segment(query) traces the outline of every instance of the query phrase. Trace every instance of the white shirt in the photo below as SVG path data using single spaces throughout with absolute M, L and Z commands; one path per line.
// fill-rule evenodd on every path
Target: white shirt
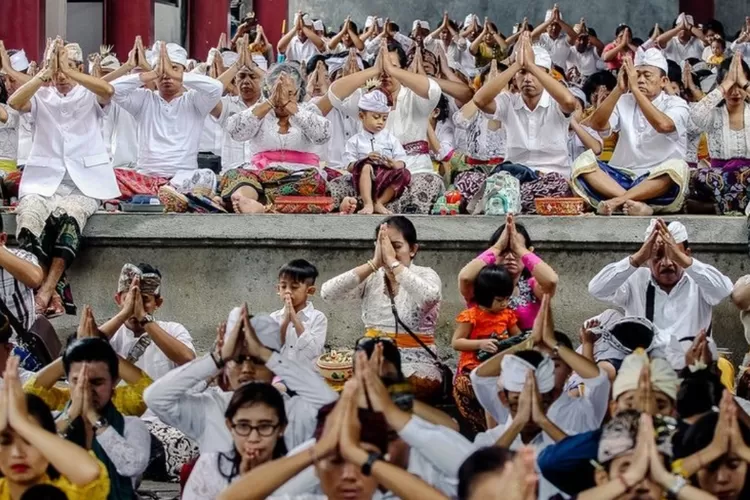
M 328 166 L 334 168 L 345 167 L 342 160 L 347 142 L 349 138 L 356 134 L 360 127 L 360 122 L 353 117 L 349 116 L 338 109 L 333 108 L 326 117 L 331 124 L 331 138 L 328 142 Z
M 297 313 L 298 318 L 305 328 L 302 334 L 298 335 L 293 324 L 289 323 L 286 333 L 285 342 L 281 349 L 282 356 L 291 360 L 313 366 L 318 357 L 323 353 L 326 340 L 328 321 L 325 315 L 320 311 L 314 308 L 312 302 L 308 302 L 305 308 Z M 282 325 L 285 315 L 285 310 L 283 308 L 270 314 L 272 318 Z
M 221 98 L 222 106 L 222 111 L 217 121 L 223 130 L 222 137 L 221 157 L 222 167 L 222 173 L 249 163 L 254 153 L 251 141 L 239 142 L 234 140 L 226 130 L 227 124 L 230 117 L 248 109 L 244 102 L 240 96 L 225 96 Z
M 646 317 L 646 302 L 648 283 L 653 283 L 655 290 L 653 323 L 658 329 L 658 338 L 663 345 L 668 344 L 672 335 L 678 339 L 695 336 L 703 329 L 708 329 L 712 321 L 712 309 L 732 293 L 732 281 L 712 266 L 705 264 L 694 258 L 690 267 L 684 270 L 683 276 L 669 293 L 662 290 L 653 280 L 650 269 L 645 267 L 637 268 L 631 266 L 629 256 L 622 260 L 608 265 L 595 276 L 589 284 L 589 292 L 594 298 L 622 308 L 626 316 Z
M 429 83 L 428 95 L 426 99 L 419 96 L 402 84 L 396 102 L 396 106 L 389 114 L 386 124 L 386 129 L 390 132 L 404 145 L 415 142 L 427 140 L 427 120 L 437 104 L 442 93 L 438 84 L 432 79 L 428 79 Z M 329 98 L 333 106 L 351 117 L 357 117 L 359 111 L 358 104 L 362 92 L 360 88 L 342 102 L 333 93 L 329 92 Z M 429 154 L 409 155 L 405 162 L 406 166 L 412 174 L 419 173 L 434 173 L 432 162 Z
M 151 453 L 151 436 L 145 423 L 139 417 L 124 416 L 124 435 L 120 435 L 111 425 L 100 434 L 95 436 L 96 441 L 100 444 L 120 475 L 129 478 L 139 478 L 147 468 Z
M 569 126 L 571 117 L 564 114 L 559 105 L 545 90 L 533 112 L 527 107 L 521 95 L 502 92 L 495 98 L 496 110 L 494 118 L 502 123 L 506 133 L 506 153 L 505 160 L 545 172 L 556 172 L 568 178 L 570 177 L 570 161 L 567 147 Z
M 551 57 L 553 65 L 563 68 L 565 68 L 569 57 L 569 53 L 571 49 L 575 49 L 570 44 L 565 33 L 560 33 L 557 39 L 553 40 L 547 32 L 542 33 L 537 44 L 546 49 Z
M 32 326 L 36 318 L 34 295 L 34 291 L 30 288 L 18 280 L 9 272 L 5 269 L 0 267 L 0 294 L 8 309 L 22 325 L 28 329 Z M 19 258 L 31 263 L 40 268 L 37 257 L 33 254 L 22 249 L 2 247 L 1 251 L 6 251 L 14 255 Z
M 458 36 L 452 39 L 450 44 L 446 47 L 443 40 L 433 38 L 431 34 L 423 39 L 424 47 L 436 56 L 438 55 L 439 48 L 441 45 L 446 54 L 449 67 L 455 70 L 461 70 L 461 55 L 468 50 L 469 44 L 465 38 Z
M 290 42 L 285 52 L 286 60 L 290 62 L 299 62 L 305 64 L 310 59 L 316 55 L 320 54 L 320 52 L 314 43 L 308 38 L 304 43 L 295 35 Z
M 676 36 L 669 40 L 663 52 L 666 58 L 680 64 L 687 59 L 692 58 L 701 59 L 704 49 L 703 43 L 697 38 L 693 36 L 690 39 L 687 44 L 682 44 L 677 36 Z
M 579 52 L 575 46 L 569 48 L 569 55 L 565 64 L 566 71 L 574 67 L 578 68 L 581 76 L 585 78 L 605 68 L 605 66 L 594 46 L 589 46 L 583 53 Z
M 455 126 L 452 120 L 450 118 L 436 123 L 435 130 L 435 134 L 441 147 L 437 153 L 432 152 L 431 155 L 436 161 L 447 161 L 455 149 Z
M 0 105 L 6 112 L 9 118 L 4 122 L 0 122 L 0 159 L 16 160 L 18 149 L 18 130 L 20 118 L 18 113 L 8 105 L 0 103 Z
M 209 113 L 205 118 L 204 125 L 199 144 L 199 152 L 206 153 L 212 153 L 218 156 L 221 155 L 223 139 L 223 130 L 217 119 L 215 118 Z
M 391 133 L 386 129 L 375 134 L 362 130 L 348 140 L 342 160 L 347 165 L 365 158 L 371 153 L 377 153 L 386 158 L 396 161 L 402 161 L 406 162 L 408 158 L 399 140 Z
M 60 94 L 55 87 L 41 87 L 32 98 L 30 112 L 36 125 L 31 151 L 24 170 L 19 191 L 19 198 L 32 193 L 48 197 L 54 194 L 67 174 L 83 194 L 91 198 L 102 199 L 116 198 L 121 195 L 102 136 L 102 121 L 104 114 L 96 95 L 81 85 L 75 85 L 67 95 Z
M 145 372 L 153 380 L 157 380 L 179 365 L 169 359 L 163 351 L 152 341 L 134 365 Z M 123 324 L 110 339 L 110 343 L 117 354 L 124 358 L 128 357 L 129 352 L 140 338 Z M 192 338 L 186 328 L 181 324 L 174 322 L 157 321 L 158 326 L 172 337 L 178 340 L 195 353 Z
M 105 108 L 106 114 L 104 120 L 103 133 L 104 141 L 111 158 L 114 168 L 134 166 L 137 162 L 138 142 L 138 127 L 137 123 L 132 115 L 124 110 L 113 101 Z
M 570 129 L 568 143 L 569 155 L 572 162 L 588 149 L 583 143 L 576 132 Z M 581 125 L 582 128 L 586 131 L 603 147 L 603 141 L 598 132 L 587 126 Z
M 667 95 L 663 92 L 652 101 L 655 107 L 665 114 L 674 122 L 675 131 L 667 134 L 658 133 L 646 119 L 632 94 L 626 94 L 621 96 L 609 120 L 610 129 L 619 133 L 619 138 L 610 162 L 611 166 L 633 170 L 639 175 L 647 173 L 651 169 L 671 159 L 684 160 L 687 149 L 687 130 L 690 111 L 688 104 L 680 97 Z
M 30 113 L 20 114 L 18 133 L 17 165 L 25 165 L 31 151 L 35 129 L 35 125 L 33 117 Z
M 225 455 L 214 452 L 209 453 L 201 453 L 184 487 L 181 497 L 182 500 L 215 500 L 223 490 L 227 488 L 231 483 L 225 478 L 232 474 L 233 465 L 229 454 Z M 238 474 L 234 479 L 240 478 Z
M 201 453 L 232 451 L 234 444 L 232 437 L 225 423 L 224 413 L 233 393 L 221 391 L 218 387 L 210 387 L 201 393 L 189 392 L 197 385 L 216 376 L 220 372 L 210 355 L 205 355 L 168 373 L 152 384 L 144 393 L 144 399 L 149 408 L 166 424 L 176 428 L 198 443 Z M 275 352 L 265 365 L 276 375 L 281 378 L 288 389 L 297 395 L 291 397 L 286 393 L 282 394 L 289 423 L 284 434 L 284 440 L 289 450 L 312 437 L 317 424 L 317 413 L 321 407 L 337 400 L 338 396 L 311 367 L 292 362 Z
M 139 149 L 137 170 L 143 174 L 171 178 L 176 177 L 176 183 L 189 176 L 198 168 L 197 155 L 205 118 L 220 100 L 223 90 L 222 84 L 214 79 L 193 73 L 184 73 L 183 84 L 188 90 L 179 97 L 168 102 L 161 98 L 159 93 L 143 88 L 139 75 L 129 75 L 115 80 L 112 84 L 115 89 L 114 101 L 134 116 L 138 124 Z

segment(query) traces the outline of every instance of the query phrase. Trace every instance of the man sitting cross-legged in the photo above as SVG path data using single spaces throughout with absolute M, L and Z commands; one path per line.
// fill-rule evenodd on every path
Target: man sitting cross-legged
M 609 164 L 598 161 L 592 151 L 587 151 L 575 160 L 572 168 L 573 190 L 605 216 L 620 211 L 629 215 L 650 215 L 656 212 L 671 213 L 679 211 L 687 194 L 689 177 L 687 164 L 684 159 L 686 154 L 689 108 L 686 102 L 678 96 L 669 95 L 663 90 L 669 83 L 667 61 L 658 49 L 653 48 L 646 51 L 638 50 L 634 64 L 628 56 L 624 60 L 617 86 L 589 119 L 591 127 L 606 134 L 619 131 L 619 139 Z

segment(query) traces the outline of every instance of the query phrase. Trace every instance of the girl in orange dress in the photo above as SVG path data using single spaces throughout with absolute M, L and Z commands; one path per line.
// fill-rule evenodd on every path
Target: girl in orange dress
M 472 432 L 480 432 L 486 429 L 486 421 L 483 409 L 476 399 L 469 376 L 470 372 L 481 363 L 478 355 L 481 350 L 490 355 L 498 352 L 498 341 L 520 334 L 517 315 L 509 306 L 509 301 L 514 289 L 514 281 L 503 266 L 490 265 L 483 268 L 477 276 L 474 286 L 474 306 L 461 312 L 456 319 L 457 325 L 452 341 L 452 347 L 460 353 L 454 388 L 454 396 L 459 410 Z

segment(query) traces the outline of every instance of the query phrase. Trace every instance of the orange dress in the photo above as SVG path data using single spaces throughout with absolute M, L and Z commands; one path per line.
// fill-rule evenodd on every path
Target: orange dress
M 508 330 L 517 325 L 518 319 L 516 314 L 512 309 L 507 308 L 495 313 L 484 310 L 477 306 L 474 306 L 460 313 L 455 320 L 459 323 L 471 323 L 472 329 L 469 340 L 481 340 L 493 338 L 498 340 L 502 340 L 506 339 L 510 336 Z M 457 370 L 457 374 L 468 373 L 480 364 L 476 351 L 461 351 Z

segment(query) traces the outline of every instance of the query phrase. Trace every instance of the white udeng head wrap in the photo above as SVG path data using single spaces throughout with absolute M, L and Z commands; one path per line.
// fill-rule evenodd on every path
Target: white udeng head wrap
M 417 30 L 415 29 L 420 28 L 425 29 L 429 31 L 430 27 L 428 21 L 419 20 L 415 20 L 413 23 L 412 27 L 412 31 Z
M 100 65 L 104 69 L 108 69 L 115 70 L 120 68 L 120 63 L 114 55 L 110 54 L 103 58 Z
M 365 25 L 365 29 L 370 28 L 377 20 L 377 26 L 382 27 L 385 21 L 381 18 L 377 18 L 373 16 L 369 16 L 366 18 Z
M 498 380 L 498 388 L 513 392 L 522 392 L 525 386 L 527 373 L 530 371 L 534 372 L 539 393 L 544 394 L 553 390 L 555 385 L 554 368 L 554 363 L 550 357 L 546 356 L 536 369 L 532 364 L 515 355 L 506 355 L 503 359 L 501 365 L 501 375 Z
M 467 27 L 472 24 L 473 21 L 476 21 L 476 24 L 479 25 L 479 19 L 477 15 L 473 14 L 468 14 L 465 19 L 464 22 L 464 27 Z
M 322 20 L 317 20 L 313 22 L 313 29 L 316 31 L 324 31 L 324 24 Z
M 11 67 L 16 71 L 23 72 L 27 70 L 29 66 L 29 62 L 25 52 L 22 48 L 21 50 L 13 54 L 10 58 Z
M 251 324 L 254 329 L 259 340 L 265 347 L 277 351 L 281 349 L 279 329 L 278 323 L 268 315 L 262 314 L 253 316 L 250 321 Z M 225 338 L 235 327 L 238 321 L 240 321 L 241 307 L 236 307 L 231 311 L 227 320 Z
M 303 14 L 302 19 L 303 24 L 306 26 L 311 27 L 313 26 L 313 22 L 309 16 L 308 14 Z M 296 24 L 298 16 L 299 15 L 295 14 L 294 22 Z
M 225 67 L 229 67 L 239 60 L 239 54 L 235 52 L 231 51 L 226 51 L 221 54 L 222 62 Z
M 635 67 L 649 66 L 656 67 L 664 71 L 665 74 L 668 73 L 668 66 L 667 61 L 661 50 L 654 48 L 650 48 L 647 50 L 637 50 L 635 55 L 634 64 Z
M 360 97 L 358 106 L 360 110 L 378 113 L 389 113 L 390 109 L 386 95 L 381 90 L 373 90 Z
M 183 67 L 187 67 L 187 52 L 184 48 L 179 45 L 175 43 L 169 43 L 166 45 L 168 56 L 172 63 L 179 64 L 183 66 Z
M 680 383 L 679 379 L 673 368 L 667 360 L 662 358 L 655 358 L 650 360 L 647 354 L 640 349 L 625 357 L 614 381 L 612 391 L 612 399 L 615 400 L 624 393 L 638 388 L 641 370 L 646 364 L 650 362 L 650 370 L 651 382 L 654 389 L 663 392 L 673 400 L 676 400 L 677 393 Z
M 676 243 L 679 244 L 684 242 L 688 240 L 688 236 L 687 231 L 685 227 L 682 223 L 677 221 L 672 221 L 667 227 L 667 228 L 673 237 Z M 650 223 L 648 227 L 644 236 L 644 241 L 646 241 L 652 234 L 657 223 L 657 219 L 651 219 Z
M 534 63 L 538 66 L 550 70 L 552 66 L 552 61 L 549 52 L 545 49 L 539 46 L 533 46 L 534 58 L 535 56 Z
M 83 62 L 83 54 L 80 45 L 76 43 L 69 43 L 64 47 L 67 52 L 68 59 L 79 64 Z
M 332 75 L 342 68 L 343 68 L 346 63 L 347 57 L 331 57 L 326 61 L 328 68 L 328 72 L 329 76 Z M 357 64 L 360 69 L 364 69 L 361 57 L 357 57 Z

